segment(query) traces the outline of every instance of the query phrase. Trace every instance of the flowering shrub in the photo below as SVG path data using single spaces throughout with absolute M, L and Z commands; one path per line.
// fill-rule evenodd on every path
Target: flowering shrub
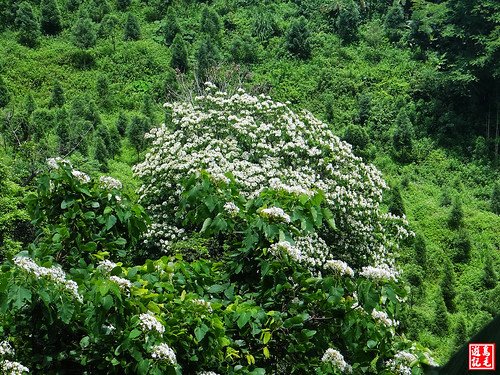
M 279 150 L 270 151 L 270 159 L 253 152 L 260 149 L 249 140 L 246 154 L 232 163 L 224 155 L 237 156 L 238 147 L 231 153 L 216 152 L 215 159 L 202 159 L 212 152 L 202 147 L 203 128 L 191 134 L 192 140 L 171 149 L 156 144 L 147 160 L 167 161 L 169 165 L 160 170 L 142 164 L 136 169 L 145 179 L 142 201 L 147 203 L 154 219 L 145 236 L 153 257 L 155 247 L 168 251 L 194 244 L 208 257 L 185 261 L 181 254 L 168 254 L 139 263 L 136 253 L 144 247 L 138 240 L 149 222 L 145 211 L 121 193 L 119 181 L 105 177 L 97 181 L 62 160 L 50 160 L 52 170 L 40 178 L 39 190 L 28 199 L 32 216 L 40 234 L 31 247 L 4 263 L 0 275 L 0 365 L 8 373 L 36 372 L 47 373 L 168 374 L 365 374 L 422 373 L 422 364 L 433 362 L 426 349 L 404 338 L 399 324 L 401 305 L 407 290 L 398 283 L 390 252 L 408 232 L 402 219 L 382 214 L 379 207 L 382 182 L 377 172 L 349 153 L 348 148 L 309 115 L 297 116 L 281 105 L 240 94 L 237 100 L 218 95 L 206 100 L 214 105 L 222 99 L 240 116 L 252 118 L 250 108 L 261 106 L 260 119 L 273 118 L 272 112 L 284 113 L 282 132 L 286 135 L 291 127 L 301 127 L 301 132 L 290 132 L 289 143 L 319 146 L 311 155 L 305 148 L 282 145 L 304 158 L 323 155 L 313 166 L 293 160 L 288 168 Z M 206 108 L 216 126 L 231 144 L 221 118 Z M 185 126 L 177 121 L 178 130 L 161 129 L 157 139 L 167 139 Z M 320 140 L 306 130 L 309 125 L 324 133 Z M 287 169 L 288 173 L 266 170 L 267 163 Z M 347 162 L 326 150 L 343 152 Z M 354 230 L 354 224 L 362 226 L 363 236 Z M 323 182 L 342 184 L 339 189 Z M 266 125 L 268 134 L 274 132 L 272 125 Z M 354 173 L 348 181 L 343 173 Z M 353 250 L 357 243 L 364 251 Z M 330 167 L 322 166 L 328 158 Z M 344 171 L 339 175 L 327 171 Z
M 147 136 L 153 140 L 152 148 L 143 161 L 135 167 L 135 173 L 145 181 L 140 189 L 141 201 L 152 215 L 153 224 L 147 234 L 148 243 L 168 253 L 175 241 L 189 235 L 186 230 L 199 228 L 187 228 L 179 218 L 179 211 L 183 198 L 183 180 L 204 170 L 218 183 L 226 183 L 231 179 L 245 198 L 256 198 L 264 189 L 273 189 L 304 200 L 320 191 L 324 200 L 324 210 L 312 214 L 317 217 L 328 216 L 330 225 L 319 229 L 302 244 L 315 249 L 316 256 L 302 259 L 307 263 L 322 267 L 329 259 L 341 259 L 356 267 L 382 264 L 391 268 L 393 264 L 391 254 L 399 242 L 410 234 L 405 219 L 383 213 L 380 207 L 383 189 L 387 187 L 379 171 L 353 154 L 350 145 L 337 138 L 328 127 L 307 112 L 295 113 L 285 104 L 273 101 L 265 96 L 254 97 L 241 90 L 233 96 L 216 90 L 214 85 L 207 83 L 207 95 L 195 97 L 192 103 L 165 104 L 171 111 L 171 123 L 151 130 Z M 271 221 L 288 223 L 298 216 L 296 212 L 284 212 L 283 207 L 271 206 L 261 208 L 260 214 Z M 235 215 L 240 208 L 228 199 L 224 209 L 231 215 Z M 291 242 L 301 241 L 295 236 Z

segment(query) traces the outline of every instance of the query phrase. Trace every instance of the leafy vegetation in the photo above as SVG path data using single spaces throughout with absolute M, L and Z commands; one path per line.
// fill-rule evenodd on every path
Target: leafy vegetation
M 499 312 L 500 206 L 498 79 L 498 1 L 358 1 L 350 0 L 254 1 L 70 0 L 0 1 L 0 180 L 0 338 L 3 372 L 17 360 L 33 372 L 146 373 L 341 373 L 397 373 L 429 361 L 428 346 L 439 364 Z M 329 131 L 351 144 L 345 176 L 364 161 L 380 169 L 389 188 L 375 199 L 379 207 L 362 218 L 353 214 L 358 203 L 373 197 L 368 178 L 353 185 L 322 170 L 319 155 L 326 150 L 310 132 L 322 120 Z M 365 244 L 358 226 L 367 224 L 369 214 L 376 218 L 407 215 L 409 239 L 395 241 L 390 253 L 400 278 L 380 282 L 361 276 L 363 267 L 373 266 L 374 253 Z M 280 102 L 307 127 L 292 137 L 280 118 L 249 106 L 243 114 L 228 100 L 242 87 L 265 107 Z M 289 184 L 305 164 L 318 171 L 318 179 L 342 190 L 334 199 L 322 185 L 307 185 L 315 194 L 300 197 L 266 185 L 275 177 Z M 332 252 L 316 265 L 298 261 L 284 249 L 300 248 L 300 238 L 315 235 L 327 244 Z M 228 149 L 254 167 L 264 160 L 275 160 L 283 173 L 243 175 L 227 166 L 237 162 L 222 157 Z M 252 118 L 264 128 L 247 133 L 228 130 L 229 117 Z M 177 169 L 178 176 L 138 172 L 149 162 L 173 172 L 180 159 L 195 169 Z M 354 278 L 321 269 L 327 260 L 346 261 L 353 270 Z M 192 134 L 184 126 L 179 110 L 196 104 L 204 108 L 191 118 Z M 275 207 L 290 215 L 290 224 L 261 215 L 259 210 Z M 122 189 L 107 189 L 100 180 L 102 172 L 122 180 Z M 226 102 L 221 108 L 198 101 L 209 94 Z M 400 325 L 388 327 L 372 316 L 374 309 Z M 392 241 L 394 225 L 383 220 L 381 231 Z M 272 150 L 281 144 L 280 152 L 295 151 L 281 161 Z M 304 148 L 285 148 L 287 142 L 304 140 Z M 46 160 L 59 156 L 77 169 L 58 159 L 49 171 Z M 205 143 L 189 146 L 195 138 L 212 135 Z M 205 119 L 204 114 L 221 112 L 226 117 Z M 165 136 L 179 135 L 179 147 Z M 211 156 L 201 163 L 195 151 Z M 341 205 L 353 193 L 352 206 Z M 163 102 L 185 103 L 162 108 Z M 249 189 L 248 181 L 264 190 Z M 276 247 L 286 240 L 292 247 Z M 207 91 L 206 80 L 216 85 Z

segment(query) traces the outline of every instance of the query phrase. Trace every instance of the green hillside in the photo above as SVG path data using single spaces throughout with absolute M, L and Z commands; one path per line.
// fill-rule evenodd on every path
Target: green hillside
M 431 350 L 436 361 L 443 365 L 457 349 L 500 312 L 500 179 L 499 4 L 495 1 L 402 1 L 306 0 L 283 1 L 107 0 L 0 0 L 0 259 L 3 263 L 0 279 L 0 340 L 16 348 L 16 358 L 34 373 L 69 374 L 71 366 L 92 373 L 219 373 L 334 374 L 347 372 L 341 361 L 318 360 L 335 339 L 354 373 L 405 373 L 402 368 L 388 365 L 397 350 L 409 350 L 407 339 Z M 415 236 L 393 240 L 399 283 L 368 287 L 357 277 L 350 282 L 316 278 L 323 271 L 294 263 L 289 253 L 282 268 L 268 259 L 273 245 L 312 233 L 335 243 L 342 229 L 357 239 L 356 227 L 345 224 L 340 204 L 329 206 L 327 193 L 292 199 L 266 186 L 253 197 L 234 174 L 225 185 L 202 174 L 192 181 L 185 176 L 134 172 L 132 166 L 159 158 L 170 160 L 172 151 L 161 151 L 154 140 L 168 141 L 167 135 L 143 136 L 164 122 L 166 131 L 186 138 L 182 145 L 195 161 L 204 151 L 185 145 L 209 133 L 199 116 L 192 119 L 193 132 L 182 125 L 182 109 L 162 105 L 175 102 L 195 103 L 206 95 L 237 96 L 239 88 L 260 99 L 286 103 L 286 108 L 297 114 L 304 110 L 325 123 L 331 133 L 313 133 L 315 123 L 299 116 L 289 123 L 311 126 L 300 134 L 308 148 L 319 148 L 318 160 L 297 150 L 297 159 L 315 169 L 324 160 L 336 160 L 320 142 L 323 135 L 331 142 L 334 134 L 352 145 L 341 173 L 357 171 L 357 156 L 379 169 L 389 188 L 384 191 L 380 214 L 405 215 Z M 49 292 L 46 281 L 24 286 L 14 264 L 19 254 L 33 258 L 43 267 L 60 265 L 93 302 L 77 307 Z M 160 315 L 165 306 L 177 306 L 160 318 L 172 333 L 164 343 L 175 349 L 178 364 L 142 358 L 158 340 L 134 347 L 141 330 L 124 317 L 148 310 Z M 368 308 L 377 299 L 400 323 L 393 333 L 367 330 L 370 341 L 361 344 L 361 327 L 351 338 L 348 302 L 355 290 Z M 97 277 L 97 262 L 105 259 L 119 263 L 109 274 L 135 282 L 129 302 Z M 269 125 L 281 135 L 271 142 L 259 127 L 253 130 L 270 151 L 268 155 L 249 147 L 250 161 L 272 158 L 270 149 L 286 138 L 281 117 L 273 113 Z M 262 208 L 275 206 L 299 210 L 289 220 L 298 222 L 296 229 L 263 223 Z M 337 258 L 350 264 L 358 276 L 367 262 L 359 253 L 381 241 L 379 233 L 366 244 L 356 243 L 360 250 L 335 249 Z M 182 227 L 183 236 L 174 237 L 167 247 L 143 240 L 157 224 L 162 228 Z M 88 321 L 100 322 L 109 314 L 121 317 L 113 323 L 128 338 L 114 343 Z M 90 189 L 62 164 L 56 172 L 47 169 L 47 158 L 67 158 L 74 168 L 97 179 Z M 212 300 L 213 318 L 180 307 L 186 300 Z M 123 183 L 122 193 L 105 193 L 97 177 L 110 175 Z M 319 177 L 370 197 L 374 191 L 347 180 L 331 180 L 318 172 Z M 299 286 L 300 307 L 287 304 L 287 277 Z M 225 221 L 217 221 L 229 196 L 242 209 Z M 40 319 L 23 325 L 13 317 L 17 310 L 21 317 L 42 311 Z M 113 346 L 102 366 L 95 364 L 104 344 Z M 59 343 L 47 327 L 52 323 L 68 336 Z M 247 115 L 262 121 L 261 107 L 250 107 Z M 235 139 L 217 132 L 222 150 Z M 256 286 L 245 271 L 245 267 L 263 276 Z M 230 116 L 208 100 L 198 105 Z M 241 253 L 250 244 L 263 253 L 257 256 Z M 158 213 L 158 198 L 168 206 L 163 219 Z M 412 372 L 429 362 L 421 353 Z M 224 95 L 208 89 L 204 82 L 212 82 Z M 294 344 L 283 354 L 287 335 Z M 383 220 L 371 212 L 363 220 Z M 297 365 L 291 365 L 294 351 L 299 357 Z M 339 316 L 325 312 L 339 308 Z M 223 130 L 224 123 L 209 119 Z M 264 269 L 275 279 L 266 280 Z M 37 340 L 49 342 L 44 349 Z

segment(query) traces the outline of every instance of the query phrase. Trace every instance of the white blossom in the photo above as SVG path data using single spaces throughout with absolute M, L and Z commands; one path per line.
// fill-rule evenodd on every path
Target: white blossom
M 325 265 L 325 269 L 326 268 L 330 269 L 341 276 L 346 276 L 353 277 L 354 275 L 354 271 L 350 268 L 346 262 L 338 260 L 328 260 Z
M 398 273 L 394 270 L 390 269 L 386 267 L 381 267 L 365 266 L 359 274 L 363 276 L 374 281 L 397 281 Z
M 71 172 L 72 174 L 80 183 L 85 184 L 90 182 L 90 178 L 86 173 L 76 170 L 72 170 Z
M 66 275 L 64 271 L 58 266 L 54 266 L 49 268 L 40 266 L 33 260 L 27 257 L 20 257 L 18 256 L 14 258 L 14 264 L 28 273 L 32 274 L 37 278 L 44 278 L 49 280 L 61 286 L 72 295 L 80 302 L 83 302 L 83 297 L 79 294 L 78 290 L 78 286 L 75 281 L 66 279 Z
M 132 283 L 128 280 L 117 276 L 110 276 L 109 278 L 110 280 L 118 285 L 120 289 L 128 293 L 130 292 L 130 288 L 132 287 Z
M 111 261 L 106 259 L 107 260 L 101 260 L 98 265 L 97 268 L 99 270 L 104 273 L 110 273 L 116 266 L 117 268 L 117 264 Z
M 240 210 L 236 205 L 234 202 L 226 202 L 224 205 L 224 210 L 232 217 L 233 217 L 237 216 Z
M 396 320 L 390 319 L 387 313 L 373 309 L 371 315 L 373 319 L 387 327 L 395 327 L 400 323 Z
M 108 190 L 117 189 L 121 189 L 122 187 L 122 183 L 118 180 L 109 176 L 101 176 L 99 180 L 100 182 L 101 187 Z
M 52 169 L 59 169 L 60 167 L 60 165 L 65 165 L 71 167 L 71 165 L 70 161 L 66 159 L 62 159 L 61 157 L 57 157 L 55 158 L 51 158 L 47 159 L 47 165 Z
M 197 375 L 219 375 L 218 373 L 211 371 L 201 371 L 203 372 L 198 372 Z
M 0 344 L 0 357 L 10 355 L 14 355 L 14 350 L 8 341 L 1 341 Z
M 175 353 L 167 344 L 163 343 L 154 347 L 151 356 L 154 359 L 161 360 L 173 365 L 177 362 Z
M 273 219 L 287 223 L 289 223 L 291 219 L 289 215 L 285 213 L 283 209 L 279 207 L 269 207 L 271 208 L 266 208 L 261 210 L 260 212 L 261 216 L 268 218 Z
M 2 370 L 2 374 L 9 375 L 21 375 L 27 372 L 29 372 L 29 369 L 18 362 L 6 360 L 3 360 L 0 364 L 0 369 Z
M 163 334 L 165 330 L 165 328 L 163 325 L 155 316 L 151 311 L 146 312 L 148 313 L 143 313 L 139 315 L 139 324 L 142 330 L 145 331 L 150 331 L 154 330 L 161 334 Z
M 206 301 L 202 299 L 193 299 L 192 302 L 193 303 L 196 305 L 201 306 L 205 308 L 210 312 L 214 311 L 213 310 L 209 301 Z
M 286 241 L 281 241 L 279 242 L 271 245 L 270 250 L 270 251 L 273 255 L 278 256 L 283 252 L 287 254 L 293 259 L 296 261 L 301 261 L 302 257 L 302 255 L 299 249 L 291 244 L 290 242 Z
M 412 375 L 412 370 L 411 365 L 419 359 L 413 354 L 407 351 L 399 351 L 394 355 L 393 359 L 386 361 L 386 365 L 388 369 L 390 369 L 392 373 L 400 375 Z
M 322 358 L 322 362 L 329 363 L 340 370 L 341 372 L 346 373 L 350 373 L 352 372 L 352 368 L 344 359 L 343 355 L 338 351 L 334 349 L 330 348 L 328 349 L 327 349 Z

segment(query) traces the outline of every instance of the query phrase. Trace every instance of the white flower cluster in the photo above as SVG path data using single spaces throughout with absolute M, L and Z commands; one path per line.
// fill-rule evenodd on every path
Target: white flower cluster
M 267 208 L 260 210 L 260 214 L 262 217 L 271 219 L 287 223 L 289 223 L 291 219 L 289 215 L 285 213 L 283 209 L 279 207 L 269 207 L 271 208 Z
M 352 368 L 345 360 L 342 354 L 338 351 L 334 349 L 330 348 L 328 349 L 327 349 L 322 358 L 322 362 L 329 363 L 340 370 L 343 373 L 350 373 L 352 372 Z
M 100 261 L 97 267 L 98 270 L 104 273 L 110 273 L 116 266 L 117 268 L 117 264 L 107 259 L 105 260 Z
M 161 334 L 163 334 L 165 330 L 165 328 L 163 325 L 155 316 L 151 311 L 146 312 L 148 313 L 143 313 L 139 315 L 139 324 L 142 330 L 145 331 L 150 331 L 154 330 Z
M 7 360 L 3 360 L 0 364 L 0 369 L 2 370 L 2 374 L 9 375 L 22 375 L 25 373 L 30 372 L 29 369 L 18 362 Z
M 383 265 L 377 267 L 369 266 L 364 267 L 360 273 L 363 276 L 368 279 L 378 282 L 397 281 L 398 273 L 397 271 L 388 267 Z
M 387 186 L 378 170 L 371 165 L 364 164 L 361 159 L 352 153 L 352 147 L 335 136 L 328 125 L 318 120 L 308 112 L 294 113 L 286 104 L 272 101 L 268 96 L 253 97 L 241 90 L 234 94 L 216 93 L 213 84 L 209 84 L 205 95 L 195 97 L 192 102 L 166 104 L 172 110 L 171 125 L 152 129 L 145 137 L 152 139 L 152 147 L 143 162 L 134 167 L 134 173 L 145 181 L 138 192 L 141 202 L 151 214 L 153 223 L 146 236 L 147 242 L 168 252 L 173 242 L 186 236 L 179 233 L 181 225 L 176 218 L 183 192 L 181 181 L 204 170 L 217 180 L 227 180 L 226 175 L 230 172 L 244 197 L 256 198 L 264 188 L 271 188 L 298 195 L 322 191 L 327 205 L 333 213 L 337 229 L 326 233 L 324 237 L 308 238 L 315 250 L 305 251 L 297 244 L 303 255 L 302 261 L 313 267 L 323 267 L 328 259 L 341 259 L 356 269 L 373 264 L 394 264 L 392 254 L 401 238 L 411 234 L 402 219 L 384 214 L 380 207 L 383 191 Z M 290 216 L 276 208 L 264 209 L 260 213 L 286 222 L 290 222 Z
M 71 165 L 70 161 L 66 159 L 62 159 L 61 157 L 57 157 L 55 158 L 51 158 L 47 159 L 47 165 L 52 169 L 58 169 L 60 168 L 60 164 L 65 165 L 71 167 Z
M 373 309 L 371 315 L 373 319 L 387 327 L 395 327 L 400 323 L 396 320 L 390 319 L 387 313 L 382 311 L 379 311 L 375 309 Z
M 201 372 L 198 372 L 197 375 L 219 375 L 219 374 L 212 371 L 205 371 Z
M 83 302 L 83 298 L 78 291 L 78 286 L 76 282 L 72 280 L 67 280 L 65 272 L 59 267 L 53 266 L 55 267 L 48 268 L 37 265 L 35 261 L 30 258 L 26 257 L 20 257 L 18 256 L 14 258 L 14 263 L 20 268 L 29 273 L 34 275 L 37 278 L 45 278 L 55 283 L 60 285 L 76 298 L 79 302 Z
M 412 370 L 411 365 L 417 361 L 417 357 L 413 354 L 409 352 L 405 351 L 400 351 L 394 355 L 394 358 L 386 361 L 386 365 L 388 369 L 390 369 L 392 373 L 399 375 L 412 375 Z
M 14 355 L 14 351 L 12 347 L 9 342 L 5 341 L 1 341 L 0 344 L 0 357 L 3 356 L 10 355 Z
M 325 268 L 330 269 L 335 273 L 341 276 L 347 276 L 352 277 L 354 276 L 354 272 L 351 267 L 349 267 L 347 263 L 343 261 L 337 260 L 328 260 L 325 264 Z
M 302 255 L 299 249 L 291 244 L 290 242 L 286 241 L 281 241 L 279 242 L 271 245 L 270 249 L 269 249 L 271 253 L 275 256 L 280 256 L 282 251 L 283 252 L 285 253 L 289 256 L 296 261 L 300 262 L 302 259 Z
M 236 217 L 238 214 L 240 210 L 236 205 L 234 202 L 226 202 L 224 205 L 224 210 L 232 217 Z
M 154 359 L 161 360 L 173 365 L 177 362 L 175 353 L 167 344 L 163 343 L 154 347 L 151 356 Z
M 206 301 L 202 299 L 193 299 L 192 302 L 197 305 L 206 308 L 209 312 L 213 312 L 213 310 L 209 301 Z
M 130 290 L 132 286 L 132 284 L 129 280 L 116 276 L 110 276 L 109 278 L 110 280 L 118 285 L 120 289 L 128 294 L 130 293 Z
M 90 178 L 86 173 L 76 170 L 72 170 L 71 172 L 73 177 L 75 177 L 80 183 L 84 184 L 89 183 L 91 179 Z
M 101 187 L 108 190 L 117 189 L 121 189 L 122 187 L 122 183 L 118 180 L 109 176 L 101 176 L 99 180 Z

